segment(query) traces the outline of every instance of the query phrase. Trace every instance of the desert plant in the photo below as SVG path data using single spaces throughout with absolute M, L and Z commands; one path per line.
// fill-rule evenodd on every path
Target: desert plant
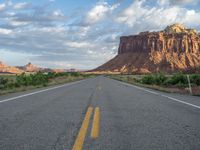
M 168 84 L 182 86 L 187 86 L 188 82 L 187 80 L 187 76 L 181 73 L 176 73 L 178 74 L 174 74 L 170 79 L 169 81 L 168 79 Z
M 142 77 L 141 82 L 144 84 L 154 84 L 155 82 L 153 75 L 149 75 L 151 74 L 147 75 L 144 75 L 146 76 Z
M 190 75 L 191 83 L 194 84 L 198 86 L 200 86 L 200 74 L 192 74 L 194 75 Z
M 160 73 L 155 75 L 154 76 L 154 83 L 158 85 L 162 85 L 165 84 L 165 83 L 167 80 L 168 79 L 164 74 Z
M 0 80 L 0 89 L 4 89 L 7 85 L 8 83 L 8 79 L 1 77 Z
M 16 86 L 24 86 L 35 85 L 33 86 L 40 85 L 46 85 L 48 81 L 48 75 L 46 75 L 40 72 L 37 72 L 39 73 L 27 75 L 24 73 L 20 75 L 19 74 L 16 78 Z

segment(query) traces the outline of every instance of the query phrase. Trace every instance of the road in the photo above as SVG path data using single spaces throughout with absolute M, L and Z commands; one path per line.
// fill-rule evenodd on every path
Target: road
M 94 150 L 200 150 L 200 98 L 193 96 L 165 93 L 137 87 L 101 76 L 102 77 L 92 78 L 56 87 L 41 89 L 2 96 L 0 98 L 0 150 L 76 150 L 80 149 L 87 150 L 87 149 Z

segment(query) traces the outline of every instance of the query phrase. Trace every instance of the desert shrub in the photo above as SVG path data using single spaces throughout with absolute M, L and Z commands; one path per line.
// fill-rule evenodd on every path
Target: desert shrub
M 55 78 L 57 74 L 53 72 L 49 72 L 47 75 L 48 78 L 50 79 Z
M 8 79 L 1 77 L 0 80 L 0 89 L 2 89 L 6 88 L 6 87 L 8 83 Z
M 144 84 L 154 84 L 155 82 L 153 75 L 144 75 L 146 76 L 142 77 L 141 82 Z
M 163 74 L 162 73 L 154 75 L 154 83 L 158 85 L 162 85 L 166 83 L 164 82 L 166 82 L 168 78 Z
M 76 77 L 81 76 L 81 73 L 79 72 L 71 72 L 70 75 Z
M 30 78 L 28 76 L 28 74 L 27 76 L 24 72 L 23 74 L 17 75 L 16 78 L 16 86 L 22 86 L 20 85 L 27 86 Z M 28 78 L 29 78 L 29 79 L 28 80 Z
M 31 84 L 36 86 L 37 85 L 44 85 L 45 86 L 48 82 L 48 76 L 42 73 L 38 72 L 38 73 L 31 75 L 31 79 L 32 83 Z
M 188 82 L 187 80 L 187 76 L 181 73 L 176 73 L 178 74 L 174 74 L 170 79 L 168 82 L 168 84 L 173 85 L 183 86 L 187 86 Z
M 19 74 L 16 78 L 16 86 L 21 86 L 21 85 L 25 86 L 34 85 L 34 86 L 39 85 L 46 85 L 48 82 L 48 75 L 46 75 L 40 72 L 37 72 L 39 73 L 27 75 L 24 73 L 20 75 Z
M 190 75 L 190 79 L 192 84 L 194 84 L 198 86 L 200 86 L 200 74 L 192 74 L 194 75 Z
M 85 75 L 78 72 L 71 72 L 53 73 L 55 72 L 45 73 L 39 72 L 37 73 L 31 74 L 27 74 L 23 73 L 19 75 L 13 76 L 13 78 L 0 77 L 0 90 L 3 90 L 17 88 L 23 86 L 46 86 L 51 79 L 54 81 L 52 82 L 58 82 L 53 80 L 57 78 L 58 77 L 64 77 L 68 80 L 66 81 L 72 81 L 77 77 L 89 77 L 92 75 Z
M 158 74 L 153 74 L 145 75 L 141 80 L 142 83 L 145 84 L 151 84 L 160 85 L 164 85 L 167 79 L 168 79 L 164 74 L 160 73 Z
M 1 77 L 0 80 L 0 84 L 3 84 L 4 85 L 8 83 L 8 79 Z

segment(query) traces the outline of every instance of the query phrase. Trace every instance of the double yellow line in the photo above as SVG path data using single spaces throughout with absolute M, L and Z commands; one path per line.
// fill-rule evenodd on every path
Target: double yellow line
M 82 123 L 82 125 L 76 139 L 72 150 L 82 150 L 83 145 L 88 128 L 90 119 L 93 111 L 93 107 L 90 106 L 87 110 L 85 117 Z M 95 139 L 98 138 L 99 134 L 100 122 L 100 108 L 98 107 L 96 107 L 94 113 L 93 121 L 92 126 L 91 134 L 91 138 Z

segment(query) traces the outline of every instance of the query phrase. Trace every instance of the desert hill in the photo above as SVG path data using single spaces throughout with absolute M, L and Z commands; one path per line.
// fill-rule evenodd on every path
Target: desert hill
M 186 29 L 183 25 L 179 24 L 174 24 L 166 27 L 163 31 L 153 32 L 142 32 L 137 35 L 126 36 L 120 37 L 120 43 L 118 51 L 118 55 L 108 62 L 97 68 L 92 71 L 104 72 L 109 71 L 113 72 L 130 73 L 143 73 L 162 72 L 166 72 L 168 73 L 181 71 L 184 72 L 200 72 L 200 34 L 194 29 Z

